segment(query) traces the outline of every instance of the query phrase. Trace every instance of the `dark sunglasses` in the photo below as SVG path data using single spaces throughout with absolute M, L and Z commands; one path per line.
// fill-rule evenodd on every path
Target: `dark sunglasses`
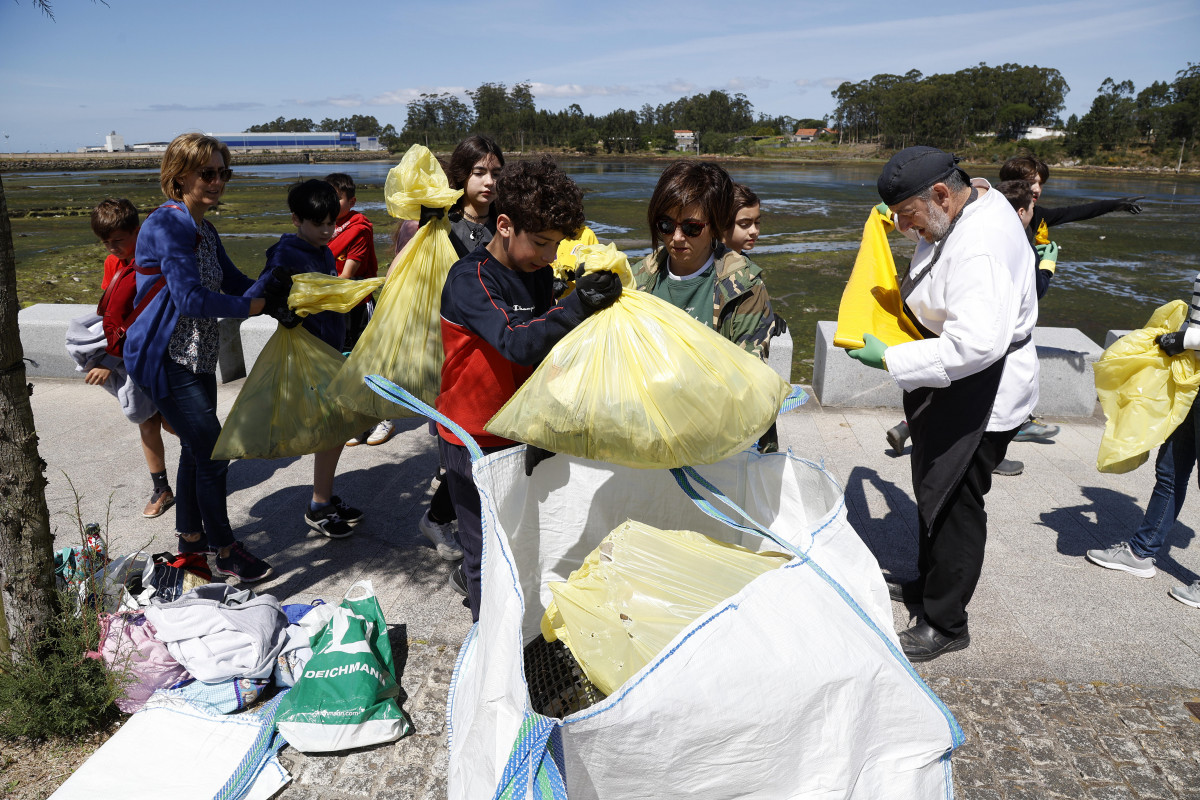
M 195 171 L 197 175 L 204 183 L 213 183 L 218 177 L 224 182 L 228 182 L 232 176 L 233 172 L 228 168 L 218 169 L 210 167 Z
M 704 229 L 707 223 L 703 222 L 690 221 L 676 222 L 668 217 L 664 217 L 657 220 L 655 224 L 657 231 L 664 236 L 672 236 L 678 227 L 686 237 L 691 238 L 697 237 Z

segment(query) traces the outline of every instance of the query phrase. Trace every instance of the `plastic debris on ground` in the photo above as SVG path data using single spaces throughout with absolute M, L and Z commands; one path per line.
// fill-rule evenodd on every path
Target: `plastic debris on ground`
M 780 553 L 758 553 L 690 531 L 667 531 L 629 520 L 607 536 L 566 581 L 548 584 L 554 598 L 542 619 L 542 635 L 548 640 L 561 640 L 570 649 L 591 682 L 604 694 L 611 694 L 660 653 L 687 625 L 742 589 L 761 574 L 785 566 L 793 557 Z

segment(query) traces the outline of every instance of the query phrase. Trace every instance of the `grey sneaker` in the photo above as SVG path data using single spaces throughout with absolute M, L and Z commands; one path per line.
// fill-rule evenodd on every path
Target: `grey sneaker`
M 454 537 L 453 522 L 438 524 L 431 519 L 427 510 L 417 525 L 420 531 L 435 545 L 438 554 L 443 560 L 456 561 L 463 558 L 463 552 Z
M 1175 599 L 1185 604 L 1196 608 L 1200 608 L 1200 579 L 1194 582 L 1189 586 L 1179 586 L 1173 587 L 1168 594 Z
M 1013 440 L 1018 442 L 1052 438 L 1060 432 L 1060 426 L 1056 425 L 1049 425 L 1036 418 L 1031 417 L 1015 436 Z
M 895 455 L 902 455 L 906 441 L 910 435 L 910 430 L 906 421 L 903 421 L 887 431 L 886 438 Z
M 1123 542 L 1108 549 L 1095 549 L 1087 551 L 1086 558 L 1094 564 L 1109 569 L 1125 571 L 1143 578 L 1152 578 L 1156 572 L 1153 558 L 1142 558 L 1133 553 L 1128 543 Z
M 1009 459 L 1004 459 L 994 467 L 993 474 L 1004 476 L 1017 476 L 1022 474 L 1024 466 L 1023 462 Z

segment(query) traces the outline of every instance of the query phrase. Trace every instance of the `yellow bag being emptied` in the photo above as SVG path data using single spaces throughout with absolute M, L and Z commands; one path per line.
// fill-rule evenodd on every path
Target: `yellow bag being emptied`
M 422 225 L 392 266 L 372 318 L 347 361 L 330 386 L 330 395 L 346 407 L 378 420 L 413 415 L 374 393 L 364 383 L 365 376 L 379 373 L 432 406 L 440 389 L 441 371 L 444 358 L 440 326 L 440 298 L 447 274 L 458 258 L 449 237 L 450 223 L 444 216 Z M 421 207 L 448 209 L 463 192 L 449 188 L 448 179 L 432 153 L 422 145 L 413 145 L 388 175 L 385 185 L 385 197 L 390 215 L 403 219 L 420 219 Z
M 862 240 L 852 272 L 843 293 L 840 303 L 834 341 L 835 346 L 854 350 L 864 346 L 863 333 L 871 333 L 889 346 L 919 340 L 923 338 L 911 320 L 904 314 L 893 256 L 887 238 L 887 232 L 893 228 L 892 221 L 873 209 L 865 225 Z
M 1150 450 L 1163 443 L 1190 411 L 1200 385 L 1200 374 L 1193 351 L 1187 350 L 1175 357 L 1167 356 L 1154 341 L 1156 336 L 1178 330 L 1189 313 L 1187 304 L 1177 299 L 1155 311 L 1145 327 L 1127 334 L 1108 348 L 1094 366 L 1095 385 L 1100 402 L 1107 419 L 1097 458 L 1097 470 L 1107 473 L 1124 473 L 1134 470 L 1148 459 Z
M 305 316 L 322 311 L 333 311 L 344 314 L 356 307 L 363 300 L 382 286 L 385 282 L 385 278 L 355 279 L 346 279 L 314 272 L 294 275 L 292 279 L 292 285 L 288 298 L 289 307 L 300 316 Z
M 530 377 L 484 427 L 489 433 L 557 452 L 637 468 L 667 468 L 714 463 L 742 450 L 758 439 L 774 421 L 791 387 L 763 362 L 660 298 L 636 290 L 627 258 L 612 245 L 581 247 L 577 257 L 586 264 L 586 271 L 613 270 L 619 274 L 625 289 L 615 304 L 592 315 L 559 342 Z
M 611 694 L 662 651 L 688 625 L 726 599 L 734 595 L 760 575 L 788 564 L 792 556 L 774 552 L 757 553 L 689 531 L 666 531 L 629 520 L 605 537 L 566 581 L 547 584 L 554 598 L 542 618 L 541 632 L 549 642 L 559 638 L 570 649 L 591 682 L 605 694 Z

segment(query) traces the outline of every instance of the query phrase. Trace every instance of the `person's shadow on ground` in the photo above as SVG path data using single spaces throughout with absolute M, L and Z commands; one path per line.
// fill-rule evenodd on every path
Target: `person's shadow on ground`
M 917 508 L 909 495 L 893 483 L 882 478 L 877 471 L 861 466 L 853 469 L 844 486 L 849 522 L 880 564 L 882 570 L 899 580 L 911 580 L 917 576 Z M 872 516 L 867 502 L 866 489 L 868 485 L 884 496 L 887 512 L 879 519 Z
M 1085 486 L 1080 489 L 1087 502 L 1042 513 L 1039 522 L 1057 534 L 1057 551 L 1064 555 L 1083 558 L 1089 549 L 1103 549 L 1127 541 L 1140 524 L 1144 516 L 1144 509 L 1129 495 L 1102 487 Z M 1167 536 L 1163 546 L 1155 558 L 1155 566 L 1188 585 L 1200 577 L 1190 569 L 1180 564 L 1171 554 L 1173 550 L 1185 550 L 1195 538 L 1195 531 L 1186 525 L 1177 522 Z

